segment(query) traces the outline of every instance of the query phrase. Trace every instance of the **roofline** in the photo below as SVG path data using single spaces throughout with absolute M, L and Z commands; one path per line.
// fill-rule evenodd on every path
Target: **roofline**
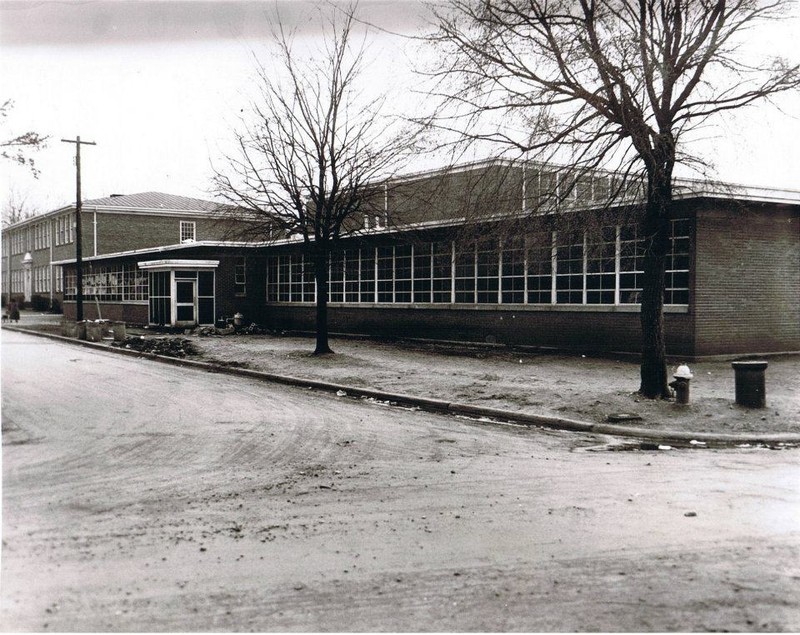
M 224 247 L 257 248 L 275 244 L 274 242 L 266 241 L 256 242 L 234 241 L 198 241 L 177 244 L 102 254 L 82 258 L 82 262 L 99 261 L 114 258 L 143 255 L 161 253 L 166 251 L 170 251 L 198 247 Z M 60 266 L 76 263 L 76 258 L 70 258 L 51 262 L 50 264 Z
M 93 205 L 82 205 L 82 211 L 110 213 L 115 214 L 155 215 L 166 214 L 174 216 L 205 216 L 220 213 L 222 209 L 207 210 L 199 209 L 190 210 L 167 208 L 137 207 L 128 207 Z M 39 214 L 4 227 L 3 231 L 19 228 L 28 224 L 33 224 L 66 213 L 74 213 L 76 208 L 75 204 L 71 204 Z M 220 203 L 220 209 L 225 205 Z

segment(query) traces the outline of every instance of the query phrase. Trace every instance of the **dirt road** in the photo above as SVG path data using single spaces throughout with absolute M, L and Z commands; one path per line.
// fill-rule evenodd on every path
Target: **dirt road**
M 494 426 L 161 365 L 6 332 L 2 342 L 3 456 L 3 538 L 0 619 L 1 630 L 103 631 L 492 630 L 800 630 L 800 470 L 797 452 L 760 449 L 622 452 L 602 449 L 608 439 Z

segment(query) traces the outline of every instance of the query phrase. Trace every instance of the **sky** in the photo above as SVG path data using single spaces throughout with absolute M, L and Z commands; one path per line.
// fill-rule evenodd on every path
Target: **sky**
M 320 44 L 320 32 L 309 18 L 309 3 L 299 0 L 257 1 L 223 0 L 60 0 L 0 0 L 0 100 L 13 99 L 15 108 L 0 125 L 3 139 L 31 129 L 51 137 L 47 148 L 33 155 L 42 175 L 37 179 L 9 161 L 0 161 L 0 207 L 5 207 L 9 196 L 26 199 L 31 208 L 41 213 L 73 202 L 75 195 L 74 145 L 59 141 L 77 137 L 98 144 L 81 148 L 83 199 L 151 191 L 208 199 L 213 167 L 232 138 L 239 112 L 247 106 L 255 68 L 254 56 L 266 60 L 276 18 L 297 30 L 298 50 L 310 53 Z M 800 94 L 779 98 L 777 106 L 762 106 L 731 115 L 703 133 L 702 153 L 714 162 L 720 179 L 746 184 L 800 189 Z M 421 55 L 418 43 L 399 35 L 417 35 L 430 25 L 425 4 L 416 0 L 360 0 L 360 16 L 380 28 L 370 35 L 368 80 L 371 86 L 392 91 L 411 115 L 419 99 L 412 91 L 418 81 L 412 70 Z M 775 51 L 793 58 L 800 18 L 772 25 L 769 32 L 758 37 Z

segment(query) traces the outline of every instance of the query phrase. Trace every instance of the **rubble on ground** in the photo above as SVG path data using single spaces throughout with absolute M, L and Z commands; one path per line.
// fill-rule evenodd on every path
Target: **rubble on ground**
M 189 339 L 174 337 L 154 338 L 134 337 L 132 336 L 118 342 L 113 342 L 111 346 L 171 357 L 182 358 L 189 356 L 195 356 L 201 354 Z

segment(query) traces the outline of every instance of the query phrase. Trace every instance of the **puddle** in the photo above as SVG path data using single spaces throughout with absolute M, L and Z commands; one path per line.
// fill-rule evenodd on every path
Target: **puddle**
M 628 441 L 618 441 L 596 445 L 572 448 L 576 452 L 643 452 L 664 453 L 679 450 L 726 449 L 754 449 L 787 450 L 800 448 L 800 444 L 779 442 L 780 443 L 747 443 L 680 441 L 665 443 L 660 443 L 649 441 L 640 441 L 630 440 Z

